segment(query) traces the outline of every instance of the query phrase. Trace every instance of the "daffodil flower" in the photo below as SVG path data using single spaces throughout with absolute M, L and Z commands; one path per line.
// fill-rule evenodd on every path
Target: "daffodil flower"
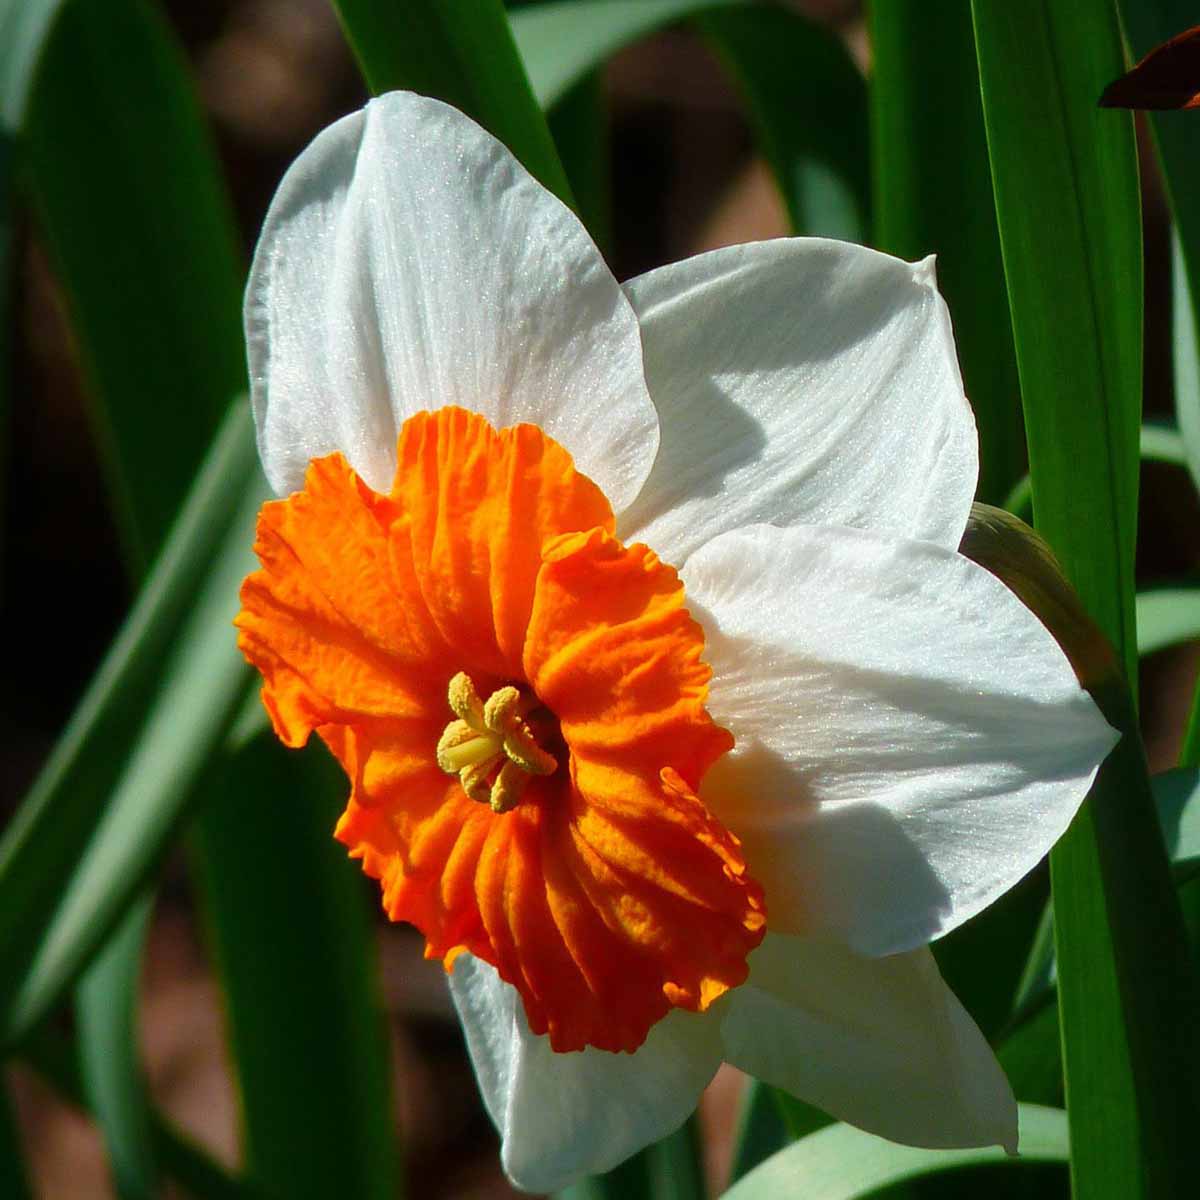
M 612 1165 L 681 1124 L 723 1059 L 886 1138 L 928 1146 L 1016 1144 L 1013 1094 L 981 1034 L 941 979 L 926 944 L 967 920 L 1026 874 L 1066 828 L 1115 738 L 1050 635 L 997 579 L 957 553 L 977 478 L 976 436 L 932 268 L 829 240 L 786 239 L 719 250 L 617 284 L 574 214 L 536 183 L 498 142 L 455 110 L 412 94 L 388 94 L 322 132 L 280 183 L 256 252 L 245 309 L 261 461 L 280 500 L 263 507 L 256 546 L 263 567 L 244 584 L 239 643 L 264 678 L 263 699 L 283 742 L 298 747 L 315 731 L 344 765 L 352 792 L 335 834 L 381 883 L 387 914 L 418 926 L 445 968 L 508 1174 L 519 1187 L 547 1191 Z

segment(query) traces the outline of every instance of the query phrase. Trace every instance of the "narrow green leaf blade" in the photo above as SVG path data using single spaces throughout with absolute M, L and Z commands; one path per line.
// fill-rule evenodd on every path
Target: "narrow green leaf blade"
M 1172 237 L 1172 350 L 1176 414 L 1187 463 L 1195 486 L 1200 492 L 1200 309 L 1196 299 L 1200 294 L 1200 272 L 1190 278 L 1177 228 Z
M 679 1130 L 634 1155 L 612 1170 L 602 1175 L 584 1178 L 556 1193 L 556 1200 L 704 1200 L 706 1192 L 700 1154 L 700 1136 L 695 1114 Z
M 1182 883 L 1200 873 L 1200 768 L 1191 767 L 1172 770 L 1153 776 L 1152 783 L 1159 817 L 1175 868 L 1177 881 Z
M 1139 446 L 1141 459 L 1173 466 L 1188 466 L 1188 454 L 1183 434 L 1177 429 L 1161 423 L 1147 421 L 1141 425 Z M 1032 484 L 1028 475 L 1024 475 L 1011 489 L 1002 505 L 1006 510 L 1027 520 L 1032 518 Z
M 25 23 L 26 41 L 53 30 L 38 68 L 27 113 L 20 113 L 32 192 L 66 289 L 90 382 L 110 493 L 126 543 L 128 567 L 138 576 L 157 552 L 230 396 L 245 386 L 239 321 L 240 281 L 233 220 L 182 55 L 156 11 L 139 0 L 122 0 L 109 6 L 67 4 L 56 25 L 47 16 L 58 6 L 36 5 L 38 27 Z M 139 1061 L 136 1016 L 141 945 L 149 907 L 147 901 L 131 911 L 80 983 L 75 1002 L 84 1081 L 108 1148 L 114 1186 L 122 1197 L 154 1197 L 160 1190 L 149 1105 Z M 101 823 L 58 909 L 15 1003 L 12 1031 L 22 1029 L 60 991 L 115 913 L 110 899 L 126 886 L 117 873 L 137 843 L 136 828 L 124 835 Z M 129 789 L 117 789 L 116 802 L 131 809 Z M 85 837 L 87 818 L 74 831 Z
M 864 78 L 840 39 L 827 28 L 784 8 L 730 6 L 700 10 L 692 22 L 739 87 L 759 146 L 772 169 L 795 233 L 864 242 L 870 225 L 867 98 Z
M 1064 1094 L 1060 1027 L 1056 992 L 1049 991 L 1040 1004 L 1031 1009 L 1024 1021 L 1007 1036 L 998 1047 L 998 1057 L 1018 1100 L 1055 1106 L 1062 1105 Z
M 130 562 L 139 573 L 155 555 L 231 397 L 246 387 L 240 327 L 241 278 L 233 219 L 180 49 L 157 12 L 142 0 L 117 0 L 111 4 L 71 3 L 64 6 L 43 53 L 23 130 L 34 202 L 65 289 L 93 395 L 100 446 Z
M 575 82 L 624 46 L 696 11 L 740 0 L 555 0 L 517 10 L 511 15 L 512 29 L 534 92 L 542 106 L 550 109 Z
M 612 246 L 613 202 L 609 126 L 605 95 L 599 71 L 592 71 L 573 85 L 546 116 L 576 202 L 578 214 L 602 253 L 609 254 Z
M 791 1145 L 745 1176 L 724 1194 L 724 1200 L 776 1200 L 780 1197 L 801 1196 L 806 1200 L 857 1200 L 889 1186 L 927 1175 L 987 1164 L 1007 1165 L 1016 1169 L 1028 1163 L 1065 1163 L 1070 1155 L 1066 1115 L 1062 1110 L 1026 1104 L 1019 1109 L 1021 1158 L 1010 1158 L 998 1147 L 962 1150 L 927 1150 L 895 1144 L 843 1124 L 834 1124 Z
M 735 1182 L 782 1146 L 802 1138 L 833 1123 L 833 1118 L 824 1112 L 777 1088 L 751 1080 L 742 1110 L 737 1133 L 730 1182 Z
M 697 1119 L 694 1113 L 679 1130 L 649 1147 L 645 1151 L 651 1194 L 655 1200 L 705 1200 L 706 1190 L 700 1153 L 701 1147 L 701 1135 Z
M 206 789 L 206 802 L 198 818 L 195 856 L 204 909 L 219 966 L 241 1092 L 247 1165 L 251 1179 L 267 1193 L 301 1200 L 343 1195 L 388 1200 L 398 1196 L 399 1177 L 390 1096 L 390 1068 L 366 891 L 359 867 L 331 837 L 349 785 L 323 745 L 288 752 L 268 730 L 235 749 Z M 251 726 L 257 726 L 258 696 L 254 696 Z
M 248 405 L 240 398 L 234 405 L 155 568 L 50 759 L 0 841 L 0 1045 L 27 1034 L 61 996 L 140 889 L 178 823 L 190 791 L 223 738 L 251 681 L 237 651 L 229 624 L 237 610 L 237 587 L 254 562 L 251 550 L 255 517 L 267 490 L 257 466 Z
M 105 1140 L 114 1186 L 122 1200 L 150 1200 L 160 1194 L 160 1181 L 153 1139 L 149 1100 L 141 1071 L 137 1015 L 142 952 L 153 900 L 149 895 L 132 907 L 80 982 L 75 1000 L 83 1085 Z
M 989 1039 L 1006 1026 L 1012 1014 L 1011 998 L 1021 981 L 1026 959 L 1025 949 L 1037 935 L 1039 918 L 1044 910 L 1049 889 L 1045 876 L 1036 875 L 1024 881 L 965 925 L 933 944 L 932 949 L 945 980 Z
M 1139 655 L 1148 655 L 1181 642 L 1200 638 L 1200 587 L 1164 586 L 1139 592 L 1136 598 Z
M 1012 1004 L 1014 1020 L 1021 1021 L 1030 1010 L 1044 1002 L 1047 995 L 1056 983 L 1056 971 L 1053 908 L 1048 902 L 1043 909 Z
M 1118 648 L 1130 679 L 1136 677 L 1133 577 L 1141 382 L 1140 221 L 1132 124 L 1128 115 L 1096 109 L 1096 97 L 1123 66 L 1115 11 L 1083 0 L 1022 0 L 1002 6 L 978 1 L 973 6 L 986 127 L 1024 404 L 1036 519 L 1090 613 Z M 1065 1069 L 1074 1147 L 1072 1170 L 1077 1195 L 1127 1197 L 1182 1195 L 1200 1172 L 1200 1155 L 1192 1132 L 1200 1121 L 1197 1090 L 1196 981 L 1150 791 L 1132 703 L 1120 684 L 1101 703 L 1125 736 L 1101 770 L 1093 794 L 1051 857 Z
M 1192 705 L 1185 731 L 1184 739 L 1179 761 L 1181 766 L 1195 766 L 1200 765 L 1200 686 L 1198 686 L 1193 698 Z
M 1200 772 L 1195 768 L 1177 768 L 1154 776 L 1150 781 L 1159 824 L 1172 862 L 1176 884 L 1183 884 L 1200 872 Z M 1030 1014 L 1045 1005 L 1057 982 L 1053 912 L 1048 904 L 1043 912 L 1013 1003 L 1013 1025 L 1021 1025 Z
M 1139 199 L 1131 119 L 1125 114 L 1095 108 L 1094 83 L 1122 62 L 1115 17 L 1082 0 L 1049 5 L 1033 0 L 1006 5 L 975 4 L 979 63 L 1000 231 L 1021 377 L 1037 520 L 1089 610 L 1122 653 L 1131 679 L 1134 672 L 1133 573 L 1141 380 L 1141 256 Z
M 870 203 L 866 146 L 866 99 L 863 78 L 839 39 L 820 25 L 786 9 L 727 0 L 568 0 L 523 8 L 512 15 L 513 30 L 539 101 L 549 109 L 557 105 L 577 82 L 621 48 L 673 22 L 689 19 L 740 88 L 758 143 L 772 168 L 795 232 L 862 240 L 868 227 Z
M 1150 421 L 1143 423 L 1140 433 L 1140 454 L 1143 460 L 1178 466 L 1187 466 L 1187 452 L 1183 437 L 1179 430 L 1164 424 Z
M 792 1140 L 768 1086 L 756 1080 L 749 1080 L 742 1096 L 734 1137 L 734 1153 L 731 1165 L 729 1183 L 733 1184 L 785 1146 Z
M 406 0 L 402 3 L 381 3 L 377 0 L 333 0 L 347 38 L 370 89 L 376 94 L 402 87 L 444 100 L 492 131 L 545 187 L 569 203 L 571 198 L 566 176 L 522 63 L 502 0 L 474 0 L 472 4 L 446 3 L 442 0 Z
M 151 1134 L 156 1155 L 166 1173 L 177 1183 L 191 1200 L 268 1200 L 261 1192 L 231 1174 L 180 1132 L 155 1109 L 149 1114 Z M 78 1062 L 67 1039 L 43 1026 L 22 1044 L 21 1057 L 58 1092 L 61 1098 L 81 1109 L 86 1108 L 85 1091 Z
M 1195 112 L 1153 112 L 1147 115 L 1156 143 L 1175 224 L 1176 401 L 1180 427 L 1190 446 L 1193 475 L 1200 489 L 1200 371 L 1196 364 L 1196 348 L 1200 340 L 1200 309 L 1187 301 L 1200 295 L 1200 157 Z M 1119 9 L 1135 60 L 1171 38 L 1196 24 L 1199 18 L 1192 0 L 1120 0 Z
M 642 1151 L 610 1171 L 600 1176 L 584 1177 L 555 1194 L 555 1200 L 657 1200 L 652 1191 L 648 1174 L 646 1152 Z
M 939 288 L 950 308 L 960 363 L 979 431 L 981 461 L 978 500 L 998 504 L 1025 471 L 1025 446 L 1016 363 L 996 218 L 970 11 L 960 0 L 874 0 L 869 9 L 872 46 L 871 131 L 875 226 L 874 245 L 910 261 L 936 253 Z
M 51 27 L 65 0 L 4 0 L 0 5 L 0 125 L 8 136 L 14 135 L 23 124 L 31 86 Z
M 795 1140 L 800 1139 L 821 1128 L 832 1123 L 833 1119 L 822 1111 L 777 1088 L 770 1088 L 771 1093 L 791 1139 Z

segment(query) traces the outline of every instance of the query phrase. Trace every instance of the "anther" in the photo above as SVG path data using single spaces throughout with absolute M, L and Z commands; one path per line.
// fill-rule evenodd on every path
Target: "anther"
M 482 704 L 471 678 L 461 671 L 449 682 L 448 703 L 456 718 L 447 725 L 437 745 L 437 763 L 444 772 L 457 775 L 465 793 L 473 800 L 488 803 L 497 814 L 509 811 L 519 803 L 520 796 L 532 775 L 549 775 L 557 769 L 557 759 L 540 747 L 524 717 L 536 707 L 536 701 L 511 685 L 496 690 Z
M 460 672 L 451 679 L 448 689 L 448 700 L 450 708 L 458 718 L 477 731 L 482 732 L 486 730 L 484 707 L 480 701 L 473 682 L 465 672 Z

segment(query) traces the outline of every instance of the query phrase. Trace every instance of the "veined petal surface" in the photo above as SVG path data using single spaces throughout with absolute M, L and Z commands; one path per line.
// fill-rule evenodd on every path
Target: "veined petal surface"
M 751 957 L 751 976 L 722 1009 L 723 1057 L 749 1073 L 870 1132 L 910 1145 L 944 1148 L 998 1144 L 1015 1153 L 1017 1137 L 1017 1108 L 1010 1086 L 978 1028 L 943 981 L 928 949 L 882 958 L 867 958 L 841 945 L 771 934 Z
M 890 954 L 919 947 L 969 918 L 1028 873 L 1066 828 L 1116 738 L 1046 629 L 998 580 L 965 558 L 927 542 L 896 541 L 853 529 L 757 526 L 721 536 L 692 556 L 683 572 L 693 613 L 706 625 L 707 656 L 714 670 L 708 705 L 715 719 L 733 730 L 737 745 L 707 775 L 702 795 L 716 816 L 741 839 L 750 870 L 765 888 L 772 930 L 833 938 L 869 955 Z
M 931 261 L 914 265 L 864 248 L 836 241 L 794 238 L 724 248 L 652 271 L 624 285 L 641 321 L 647 379 L 661 422 L 662 443 L 649 480 L 628 511 L 615 504 L 621 538 L 645 541 L 679 567 L 698 546 L 721 533 L 757 522 L 845 525 L 957 548 L 974 493 L 978 471 L 976 427 L 962 387 L 946 305 L 937 291 Z
M 450 984 L 485 1103 L 502 1139 L 502 1160 L 506 1173 L 519 1187 L 536 1192 L 553 1192 L 583 1175 L 606 1172 L 642 1147 L 676 1130 L 687 1117 L 722 1060 L 717 1011 L 702 1014 L 674 1011 L 653 1027 L 644 1043 L 632 1056 L 589 1049 L 574 1054 L 554 1054 L 546 1038 L 531 1034 L 518 995 L 488 964 L 465 954 L 455 961 Z
M 497 427 L 532 422 L 563 444 L 618 508 L 631 502 L 648 473 L 657 445 L 657 418 L 645 386 L 636 316 L 576 216 L 529 175 L 500 143 L 459 112 L 437 101 L 407 93 L 389 93 L 322 131 L 287 172 L 268 211 L 251 271 L 245 309 L 252 396 L 264 470 L 279 495 L 300 488 L 308 461 L 339 450 L 374 491 L 385 492 L 392 484 L 398 430 L 415 412 L 456 405 L 482 414 Z

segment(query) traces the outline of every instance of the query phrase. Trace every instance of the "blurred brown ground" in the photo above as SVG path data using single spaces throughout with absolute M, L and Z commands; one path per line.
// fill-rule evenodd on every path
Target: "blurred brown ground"
M 26 228 L 17 256 L 18 324 L 4 525 L 3 627 L 7 632 L 0 727 L 0 816 L 6 817 L 28 786 L 113 634 L 128 602 L 113 529 L 102 504 L 80 502 L 102 494 L 72 340 L 56 283 L 34 229 Z M 611 114 L 615 204 L 614 270 L 620 279 L 707 248 L 786 234 L 784 213 L 728 83 L 696 38 L 668 31 L 620 54 L 604 74 Z M 188 51 L 228 176 L 248 254 L 279 175 L 319 129 L 366 97 L 326 0 L 169 0 L 165 7 Z M 495 1137 L 482 1109 L 439 969 L 423 960 L 418 935 L 380 920 L 379 939 L 393 1043 L 398 1134 L 403 1140 L 411 1197 L 480 1199 L 516 1196 L 499 1171 Z M 226 1164 L 237 1165 L 236 1100 L 225 1051 L 218 992 L 195 927 L 183 862 L 173 859 L 165 872 L 144 972 L 142 1048 L 154 1096 L 165 1112 Z M 113 1195 L 98 1135 L 89 1122 L 23 1069 L 9 1070 L 37 1188 L 46 1200 L 104 1200 Z M 1200 560 L 1200 511 L 1183 473 L 1151 465 L 1144 476 L 1139 577 L 1153 579 L 1195 570 Z M 1145 666 L 1143 715 L 1152 766 L 1171 766 L 1200 657 L 1193 648 L 1157 656 Z M 1160 190 L 1151 170 L 1146 174 L 1148 415 L 1170 415 L 1170 390 L 1160 364 L 1167 362 L 1166 219 Z M 728 1169 L 733 1118 L 742 1079 L 725 1067 L 704 1097 L 709 1174 L 716 1192 Z M 862 62 L 867 48 L 858 2 L 797 3 L 839 28 Z M 37 636 L 46 595 L 87 596 L 71 624 L 50 639 Z

